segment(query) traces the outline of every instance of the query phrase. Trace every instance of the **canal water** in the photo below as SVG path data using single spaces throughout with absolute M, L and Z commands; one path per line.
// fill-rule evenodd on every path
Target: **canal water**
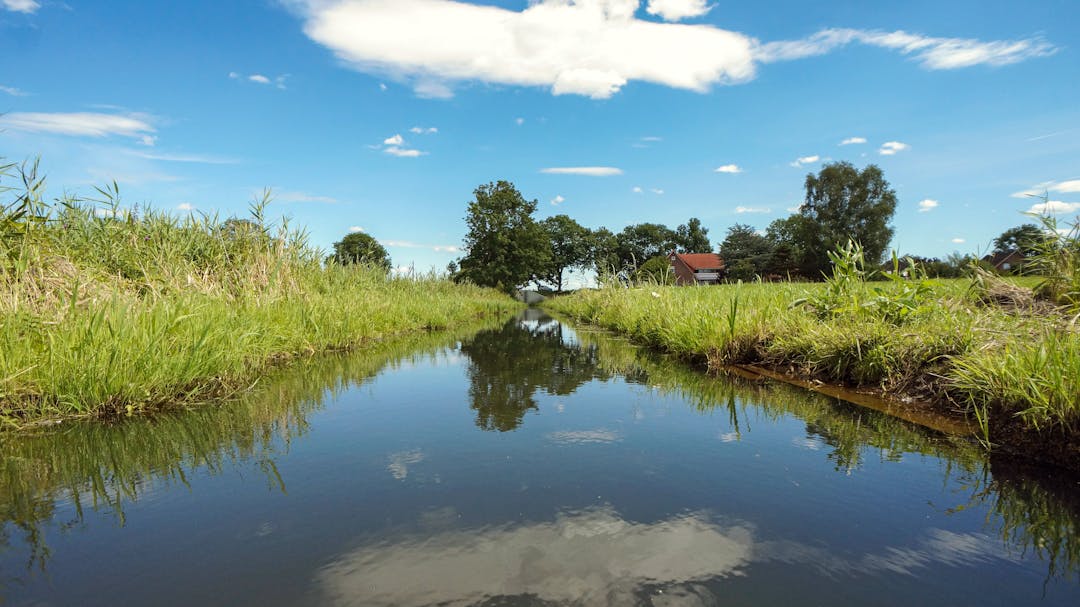
M 32 436 L 0 437 L 0 603 L 7 605 L 328 605 L 332 606 L 509 605 L 1080 605 L 1080 486 L 1075 475 L 986 457 L 976 446 L 864 408 L 790 386 L 709 376 L 595 331 L 575 330 L 534 310 L 523 316 L 456 334 L 419 335 L 378 345 L 365 353 L 309 359 L 266 379 L 238 401 L 114 424 L 63 424 Z

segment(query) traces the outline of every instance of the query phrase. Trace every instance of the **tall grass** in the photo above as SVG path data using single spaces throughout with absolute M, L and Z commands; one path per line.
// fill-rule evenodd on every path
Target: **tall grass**
M 41 417 L 126 413 L 219 396 L 251 384 L 275 360 L 327 350 L 348 349 L 398 333 L 446 327 L 485 315 L 503 314 L 518 305 L 494 291 L 450 283 L 435 276 L 391 278 L 379 269 L 360 266 L 323 265 L 323 253 L 310 245 L 304 231 L 267 220 L 269 193 L 251 204 L 249 219 L 201 215 L 179 217 L 151 209 L 124 206 L 115 183 L 88 198 L 65 197 L 49 204 L 43 200 L 44 182 L 34 165 L 0 166 L 0 242 L 0 420 L 13 425 Z
M 1016 419 L 1035 432 L 1058 427 L 1074 444 L 1080 440 L 1080 334 L 1056 308 L 1038 314 L 979 302 L 967 280 L 930 281 L 916 274 L 911 280 L 894 279 L 883 282 L 865 282 L 857 248 L 837 252 L 836 274 L 822 284 L 730 284 L 712 287 L 666 287 L 650 284 L 627 288 L 611 286 L 551 300 L 545 305 L 558 312 L 620 332 L 639 342 L 714 367 L 740 363 L 762 364 L 789 370 L 801 376 L 856 386 L 868 386 L 905 397 L 913 395 L 936 401 L 943 408 L 997 416 L 989 423 L 1004 424 Z

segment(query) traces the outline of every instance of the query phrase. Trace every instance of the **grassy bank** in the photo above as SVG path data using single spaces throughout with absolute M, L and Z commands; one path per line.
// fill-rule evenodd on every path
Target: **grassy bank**
M 0 206 L 0 419 L 9 426 L 45 418 L 126 413 L 226 395 L 251 384 L 273 363 L 293 356 L 351 348 L 395 334 L 453 326 L 482 316 L 502 314 L 518 307 L 512 300 L 494 291 L 453 284 L 436 278 L 390 278 L 376 269 L 323 263 L 323 254 L 309 245 L 303 232 L 265 220 L 267 199 L 253 205 L 250 218 L 242 220 L 190 215 L 182 217 L 122 205 L 115 189 L 100 191 L 100 200 L 64 199 L 48 205 L 42 201 L 42 183 L 29 169 L 17 189 L 0 193 L 8 198 Z
M 551 310 L 622 333 L 641 343 L 717 368 L 733 364 L 755 364 L 778 368 L 806 378 L 880 390 L 901 397 L 913 396 L 933 401 L 946 410 L 974 415 L 981 420 L 989 438 L 1009 441 L 1000 430 L 1017 428 L 1046 440 L 1076 446 L 1080 435 L 1080 334 L 1065 310 L 1031 301 L 1029 288 L 1005 282 L 973 287 L 971 280 L 874 282 L 835 280 L 822 284 L 735 284 L 696 288 L 645 286 L 628 288 L 613 286 L 554 299 L 546 304 Z M 1006 306 L 992 296 L 997 293 L 1012 293 Z

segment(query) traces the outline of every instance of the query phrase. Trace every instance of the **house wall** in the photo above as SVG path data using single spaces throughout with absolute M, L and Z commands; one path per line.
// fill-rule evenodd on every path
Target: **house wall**
M 676 284 L 681 285 L 696 285 L 696 280 L 693 271 L 680 259 L 676 256 L 672 258 L 673 268 L 676 280 Z

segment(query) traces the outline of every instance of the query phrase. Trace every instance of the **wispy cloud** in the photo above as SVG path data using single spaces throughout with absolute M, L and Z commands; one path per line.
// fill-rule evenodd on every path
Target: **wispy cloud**
M 718 173 L 735 174 L 743 173 L 743 169 L 736 164 L 728 164 L 719 167 L 714 170 Z
M 663 189 L 656 188 L 652 188 L 651 187 L 650 192 L 656 195 L 662 195 L 665 193 Z
M 940 202 L 932 199 L 924 199 L 918 203 L 919 208 L 919 212 L 928 212 L 938 207 Z
M 8 95 L 18 97 L 22 97 L 27 96 L 30 94 L 16 87 L 12 87 L 0 85 L 0 91 Z
M 364 228 L 360 226 L 351 226 L 347 229 L 349 233 L 361 233 L 365 232 L 365 228 Z
M 236 164 L 240 162 L 238 159 L 208 155 L 196 154 L 181 154 L 159 153 L 145 152 L 137 150 L 129 150 L 128 153 L 139 158 L 169 162 L 211 164 L 219 165 Z
M 954 238 L 950 241 L 954 244 L 962 244 L 966 243 L 966 239 L 957 237 L 958 238 Z
M 556 195 L 550 202 L 552 205 L 557 206 L 564 202 L 565 202 L 565 198 L 561 195 Z
M 752 213 L 764 214 L 771 213 L 771 209 L 763 207 L 754 207 L 738 206 L 735 210 L 736 213 L 741 214 L 754 214 Z
M 26 14 L 31 14 L 37 11 L 41 7 L 40 3 L 35 0 L 2 0 L 3 7 L 9 11 L 18 12 Z
M 809 37 L 800 40 L 772 42 L 758 45 L 753 53 L 756 59 L 765 63 L 800 59 L 827 54 L 838 48 L 855 43 L 894 50 L 914 58 L 924 68 L 934 70 L 949 70 L 979 65 L 1002 66 L 1017 63 L 1028 59 L 1048 56 L 1056 53 L 1058 49 L 1041 38 L 1030 38 L 1018 40 L 984 41 L 973 39 L 934 37 L 900 31 L 888 32 L 869 30 L 835 28 L 822 30 Z
M 312 194 L 298 191 L 274 190 L 273 195 L 275 201 L 286 203 L 311 203 L 336 204 L 340 201 L 332 197 Z
M 133 113 L 124 115 L 86 112 L 74 113 L 44 113 L 14 112 L 0 116 L 0 127 L 26 132 L 47 133 L 71 136 L 104 137 L 114 135 L 134 137 L 140 139 L 153 134 L 155 130 L 148 115 Z
M 810 155 L 812 156 L 799 157 L 794 161 L 790 163 L 790 166 L 797 167 L 801 167 L 805 165 L 816 163 L 820 161 L 820 155 Z
M 663 138 L 658 136 L 645 136 L 640 138 L 641 141 L 646 142 L 659 142 L 663 141 Z
M 891 141 L 883 144 L 878 151 L 880 155 L 894 155 L 902 151 L 910 149 L 910 145 L 897 141 Z
M 863 137 L 852 137 L 844 139 L 839 145 L 843 146 L 857 144 L 863 144 L 867 143 L 867 139 Z
M 237 80 L 244 80 L 262 85 L 273 85 L 276 89 L 286 90 L 286 81 L 289 77 L 289 74 L 283 74 L 272 78 L 263 74 L 257 73 L 246 75 L 236 72 L 230 72 L 228 75 L 230 79 Z
M 1015 198 L 1022 198 L 1042 196 L 1050 192 L 1063 193 L 1076 193 L 1080 192 L 1080 179 L 1075 179 L 1058 182 L 1052 181 L 1043 182 L 1034 185 L 1030 188 L 1025 190 L 1013 193 L 1011 196 Z
M 553 167 L 541 169 L 541 173 L 550 174 L 575 175 L 580 175 L 598 177 L 614 176 L 624 174 L 621 169 L 613 167 L 591 166 L 587 167 Z
M 1054 215 L 1067 214 L 1076 212 L 1080 212 L 1080 202 L 1067 202 L 1053 200 L 1045 202 L 1034 204 L 1027 212 L 1039 215 Z
M 519 117 L 515 119 L 515 121 L 516 125 L 521 126 L 526 122 L 525 118 L 521 117 Z
M 426 127 L 414 126 L 408 130 L 412 133 L 420 135 L 427 134 L 438 134 L 438 128 L 434 127 Z
M 438 245 L 422 244 L 404 240 L 379 240 L 380 244 L 387 247 L 402 248 L 428 249 L 436 252 L 455 253 L 460 252 L 460 247 L 453 245 Z
M 177 210 L 184 211 L 192 211 L 196 208 L 190 203 L 184 202 L 177 205 Z
M 644 191 L 642 187 L 638 186 L 634 186 L 631 191 L 636 194 L 642 194 Z
M 345 64 L 363 73 L 384 74 L 411 84 L 418 96 L 440 98 L 452 97 L 451 83 L 467 81 L 548 88 L 555 95 L 571 94 L 599 98 L 609 98 L 633 80 L 704 93 L 715 85 L 738 84 L 754 80 L 759 64 L 817 56 L 854 43 L 890 49 L 911 57 L 928 69 L 953 69 L 977 65 L 1005 65 L 1052 54 L 1058 49 L 1040 38 L 998 41 L 937 37 L 909 33 L 850 29 L 827 29 L 800 40 L 763 43 L 748 35 L 703 24 L 662 23 L 637 17 L 640 0 L 532 0 L 521 10 L 449 0 L 289 0 L 300 11 L 306 36 L 332 51 Z M 703 14 L 711 8 L 706 0 L 649 0 L 644 11 L 670 22 Z

